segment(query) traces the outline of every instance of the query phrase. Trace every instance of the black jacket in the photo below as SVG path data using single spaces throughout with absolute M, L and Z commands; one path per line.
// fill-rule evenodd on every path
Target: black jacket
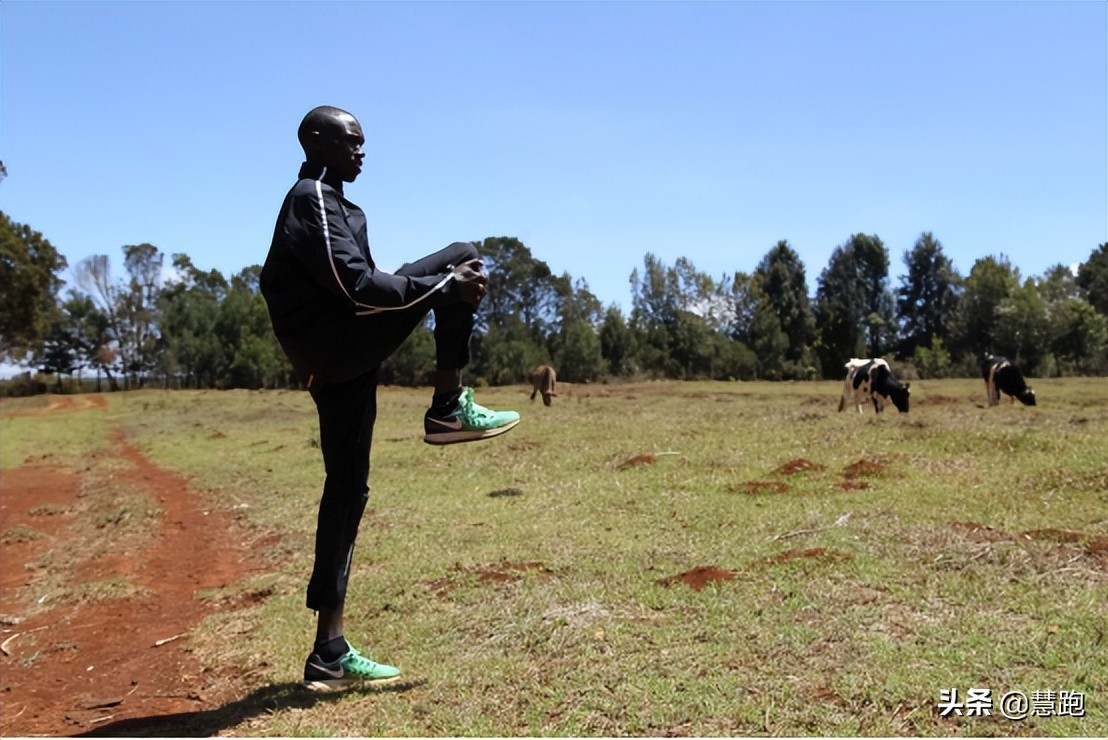
M 398 276 L 378 270 L 370 253 L 364 211 L 343 196 L 342 180 L 327 174 L 326 169 L 306 163 L 301 167 L 298 181 L 285 197 L 277 222 L 270 249 L 261 274 L 261 290 L 267 302 L 277 336 L 331 319 L 347 320 L 359 315 L 410 309 L 418 306 L 424 310 L 457 301 L 458 293 L 451 274 L 418 278 Z
M 298 371 L 305 375 L 319 372 L 342 350 L 351 335 L 350 324 L 367 315 L 427 310 L 459 301 L 458 288 L 452 273 L 422 277 L 399 276 L 378 270 L 370 253 L 364 211 L 343 196 L 343 181 L 318 165 L 306 163 L 300 168 L 299 179 L 286 196 L 277 219 L 271 246 L 260 276 L 260 290 L 266 301 L 275 334 Z

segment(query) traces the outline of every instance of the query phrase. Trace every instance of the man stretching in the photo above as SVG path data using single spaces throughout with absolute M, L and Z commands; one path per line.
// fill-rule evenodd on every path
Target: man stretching
M 310 689 L 332 689 L 356 680 L 386 681 L 398 678 L 400 669 L 364 658 L 344 637 L 343 612 L 354 545 L 369 494 L 368 479 L 379 367 L 433 310 L 436 359 L 433 400 L 424 418 L 424 441 L 435 445 L 489 439 L 518 425 L 518 412 L 489 410 L 473 402 L 473 390 L 462 386 L 461 370 L 468 362 L 474 314 L 487 291 L 487 276 L 475 245 L 459 242 L 389 273 L 378 270 L 369 249 L 365 213 L 344 197 L 344 183 L 352 183 L 362 170 L 364 135 L 358 120 L 345 110 L 322 105 L 307 113 L 300 125 L 297 136 L 306 156 L 296 183 L 284 198 L 260 281 L 276 337 L 316 403 L 326 478 L 318 514 L 313 571 L 307 587 L 307 607 L 319 613 L 314 647 L 305 664 L 304 681 Z

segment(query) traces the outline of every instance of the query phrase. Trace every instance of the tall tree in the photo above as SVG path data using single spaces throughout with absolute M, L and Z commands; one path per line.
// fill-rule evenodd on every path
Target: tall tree
M 546 347 L 532 338 L 531 331 L 519 316 L 508 316 L 500 323 L 492 323 L 484 334 L 475 334 L 473 338 L 472 361 L 470 370 L 477 378 L 493 385 L 501 385 L 521 382 L 537 365 L 550 363 L 551 359 Z
M 762 259 L 755 271 L 761 279 L 762 290 L 789 341 L 785 354 L 786 359 L 796 361 L 804 359 L 814 334 L 814 316 L 809 298 L 804 265 L 799 256 L 787 241 L 781 240 Z
M 630 278 L 632 293 L 632 307 L 629 324 L 635 336 L 636 354 L 639 367 L 644 371 L 663 376 L 671 374 L 671 355 L 669 327 L 675 324 L 677 308 L 673 294 L 668 290 L 666 269 L 663 263 L 651 252 L 644 256 L 643 270 L 633 269 Z
M 681 256 L 677 259 L 673 268 L 667 270 L 667 289 L 673 296 L 673 304 L 677 310 L 691 313 L 701 318 L 712 331 L 725 332 L 733 322 L 733 307 L 730 296 L 731 290 L 729 277 L 725 275 L 718 280 L 707 274 L 698 270 L 689 258 Z
M 895 302 L 889 287 L 888 272 L 890 261 L 888 250 L 877 236 L 860 234 L 852 237 L 852 241 L 858 273 L 863 289 L 868 355 L 874 357 L 879 357 L 887 351 L 895 337 Z
M 949 339 L 952 321 L 959 293 L 961 279 L 949 258 L 944 254 L 941 243 L 929 232 L 923 232 L 911 250 L 905 253 L 904 258 L 907 274 L 899 276 L 901 284 L 897 291 L 897 310 L 903 339 L 901 349 L 903 354 L 911 356 L 919 345 L 930 349 L 935 338 L 945 342 Z
M 715 361 L 721 351 L 716 337 L 726 338 L 725 333 L 734 323 L 733 299 L 727 279 L 718 281 L 697 270 L 691 261 L 684 257 L 679 258 L 673 268 L 667 268 L 652 254 L 646 254 L 642 275 L 636 270 L 632 272 L 633 305 L 631 323 L 636 334 L 640 364 L 643 368 L 666 376 L 689 378 L 714 376 L 719 364 Z
M 557 334 L 550 338 L 550 355 L 554 358 L 560 377 L 571 382 L 584 382 L 596 379 L 603 373 L 603 361 L 598 330 L 602 314 L 601 302 L 590 291 L 584 279 L 572 280 L 568 274 L 564 274 L 555 282 L 558 309 Z
M 1077 283 L 1085 293 L 1086 300 L 1101 314 L 1108 316 L 1108 241 L 1099 245 L 1090 255 L 1089 259 L 1078 267 Z
M 731 281 L 732 308 L 732 324 L 730 328 L 730 333 L 733 338 L 743 342 L 750 343 L 755 311 L 762 300 L 760 286 L 754 275 L 741 272 L 736 272 Z
M 776 328 L 766 315 L 758 319 L 761 348 L 754 347 L 760 359 L 763 351 L 771 351 L 781 355 L 775 362 L 778 366 L 777 371 L 784 377 L 800 378 L 806 376 L 805 368 L 811 364 L 811 345 L 814 338 L 815 319 L 808 293 L 805 269 L 799 256 L 785 240 L 777 243 L 763 258 L 753 273 L 760 286 L 760 294 L 768 305 L 764 308 L 776 318 Z M 785 337 L 784 346 L 776 335 L 777 330 Z
M 153 244 L 123 246 L 125 268 L 128 276 L 125 281 L 114 282 L 111 273 L 110 261 L 106 255 L 93 255 L 78 263 L 73 270 L 77 284 L 90 295 L 106 318 L 113 342 L 110 348 L 120 369 L 131 384 L 141 385 L 156 365 L 159 348 L 157 328 L 157 302 L 161 284 L 161 272 L 163 257 Z
M 559 376 L 568 382 L 587 382 L 595 380 L 602 374 L 604 365 L 602 356 L 600 339 L 594 327 L 589 322 L 577 321 L 566 326 L 563 333 L 564 338 L 556 358 Z
M 818 338 L 817 349 L 824 374 L 830 377 L 837 376 L 847 360 L 853 357 L 883 355 L 895 332 L 893 300 L 887 277 L 889 259 L 887 250 L 877 236 L 855 234 L 844 244 L 836 248 L 818 280 L 815 311 Z
M 223 346 L 231 349 L 230 360 L 224 380 L 229 386 L 255 388 L 283 384 L 291 369 L 273 334 L 265 301 L 259 290 L 261 265 L 253 265 L 245 268 L 231 278 L 227 295 L 220 304 L 220 310 L 213 330 Z
M 1019 271 L 1012 266 L 1006 256 L 996 257 L 992 255 L 976 260 L 965 280 L 964 290 L 957 310 L 957 342 L 955 354 L 968 355 L 977 360 L 984 353 L 1002 353 L 997 344 L 996 324 L 997 320 L 997 306 L 1020 286 Z
M 489 237 L 478 246 L 490 276 L 488 296 L 482 303 L 477 315 L 478 327 L 505 326 L 511 317 L 518 317 L 523 323 L 534 341 L 541 342 L 554 332 L 557 323 L 558 291 L 557 281 L 546 263 L 535 258 L 521 241 L 513 237 Z
M 220 313 L 220 304 L 227 294 L 229 286 L 225 278 L 217 271 L 206 272 L 196 269 L 187 255 L 177 254 L 173 256 L 174 277 L 163 288 L 159 301 L 159 326 L 165 346 L 161 369 L 168 381 L 188 387 L 211 388 L 229 372 L 230 358 L 229 348 L 224 347 L 214 330 Z
M 66 260 L 41 233 L 32 230 L 29 226 L 16 223 L 0 210 L 0 359 L 18 360 L 41 339 L 55 317 L 58 291 L 64 283 L 57 275 L 68 266 Z
M 164 257 L 154 245 L 144 244 L 123 246 L 124 264 L 128 277 L 125 288 L 118 292 L 118 306 L 116 314 L 121 321 L 120 347 L 124 359 L 125 367 L 133 382 L 142 385 L 149 373 L 155 369 L 159 349 L 156 305 L 161 285 L 161 276 Z
M 614 304 L 607 309 L 599 333 L 601 348 L 601 354 L 606 364 L 607 373 L 617 377 L 632 375 L 637 369 L 634 359 L 636 349 L 634 334 L 628 325 L 619 307 Z
M 63 313 L 59 310 L 54 315 L 40 345 L 33 354 L 42 373 L 55 375 L 56 387 L 59 393 L 62 389 L 62 375 L 73 375 L 80 368 L 77 353 Z
M 737 272 L 731 285 L 734 304 L 732 332 L 733 339 L 752 349 L 757 363 L 756 371 L 757 377 L 765 379 L 780 379 L 786 376 L 786 356 L 789 346 L 789 338 L 782 328 L 780 319 L 773 303 L 765 295 L 763 274 L 757 271 L 751 275 Z
M 1077 277 L 1074 270 L 1062 264 L 1057 264 L 1048 268 L 1041 278 L 1036 279 L 1035 283 L 1040 296 L 1048 304 L 1059 303 L 1074 299 L 1079 299 L 1083 297 L 1083 292 L 1077 282 Z
M 113 281 L 111 275 L 110 261 L 107 255 L 92 255 L 74 265 L 73 272 L 76 283 L 94 303 L 97 309 L 103 317 L 106 330 L 97 352 L 96 364 L 106 375 L 112 390 L 117 390 L 118 384 L 115 375 L 119 368 L 122 330 L 118 312 L 118 302 L 119 288 Z
M 99 366 L 100 352 L 103 346 L 109 343 L 106 318 L 89 297 L 71 289 L 66 299 L 59 304 L 51 329 L 37 358 L 40 365 L 49 372 L 75 373 L 80 377 L 82 369 Z
M 1065 301 L 1052 313 L 1049 334 L 1051 338 L 1050 347 L 1059 364 L 1058 371 L 1067 374 L 1090 374 L 1101 375 L 1108 371 L 1108 317 L 1100 313 L 1088 302 L 1082 299 L 1072 298 Z
M 663 326 L 672 320 L 677 311 L 676 298 L 667 282 L 667 271 L 665 265 L 651 252 L 645 256 L 641 275 L 636 267 L 632 272 L 630 278 L 632 293 L 632 309 L 631 320 L 633 324 L 640 326 Z
M 1015 359 L 1027 373 L 1036 373 L 1049 347 L 1048 336 L 1049 327 L 1044 303 L 1033 280 L 1027 280 L 1022 286 L 1018 286 L 997 304 L 994 313 L 995 319 L 993 334 L 995 352 Z

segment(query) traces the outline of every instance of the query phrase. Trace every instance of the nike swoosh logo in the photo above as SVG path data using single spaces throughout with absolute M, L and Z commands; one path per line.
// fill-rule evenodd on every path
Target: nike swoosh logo
M 449 421 L 437 419 L 430 419 L 435 423 L 448 429 L 455 430 L 461 430 L 464 426 L 463 422 L 459 420 Z
M 337 670 L 328 669 L 326 666 L 316 663 L 312 664 L 312 668 L 321 672 L 335 679 L 343 678 L 345 674 L 343 669 L 341 667 Z

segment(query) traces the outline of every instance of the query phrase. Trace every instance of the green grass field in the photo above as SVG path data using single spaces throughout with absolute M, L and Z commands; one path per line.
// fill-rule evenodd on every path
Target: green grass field
M 233 509 L 259 531 L 281 533 L 258 557 L 271 564 L 262 604 L 212 617 L 192 643 L 209 666 L 268 664 L 255 681 L 284 688 L 267 693 L 268 706 L 227 730 L 230 734 L 295 736 L 960 735 L 1106 736 L 1108 725 L 1108 383 L 1103 379 L 1035 380 L 1040 406 L 984 408 L 984 383 L 969 380 L 915 381 L 910 414 L 836 412 L 841 383 L 675 383 L 563 386 L 551 409 L 529 403 L 522 387 L 481 389 L 481 404 L 522 411 L 523 424 L 498 440 L 436 449 L 421 442 L 421 420 L 429 392 L 383 387 L 372 459 L 370 508 L 363 522 L 347 606 L 347 636 L 367 654 L 405 669 L 405 681 L 386 689 L 348 692 L 335 700 L 308 702 L 293 697 L 315 624 L 303 601 L 322 474 L 313 406 L 307 394 L 292 392 L 136 392 L 109 396 L 110 407 L 67 416 L 4 416 L 0 424 L 4 468 L 47 448 L 58 464 L 87 459 L 118 426 L 159 465 L 190 475 L 220 508 Z M 1041 695 L 1037 715 L 1016 722 L 999 716 L 1001 694 L 1073 691 L 1085 716 L 1060 716 L 1061 705 Z M 937 708 L 943 690 L 991 689 L 992 716 L 940 717 Z

